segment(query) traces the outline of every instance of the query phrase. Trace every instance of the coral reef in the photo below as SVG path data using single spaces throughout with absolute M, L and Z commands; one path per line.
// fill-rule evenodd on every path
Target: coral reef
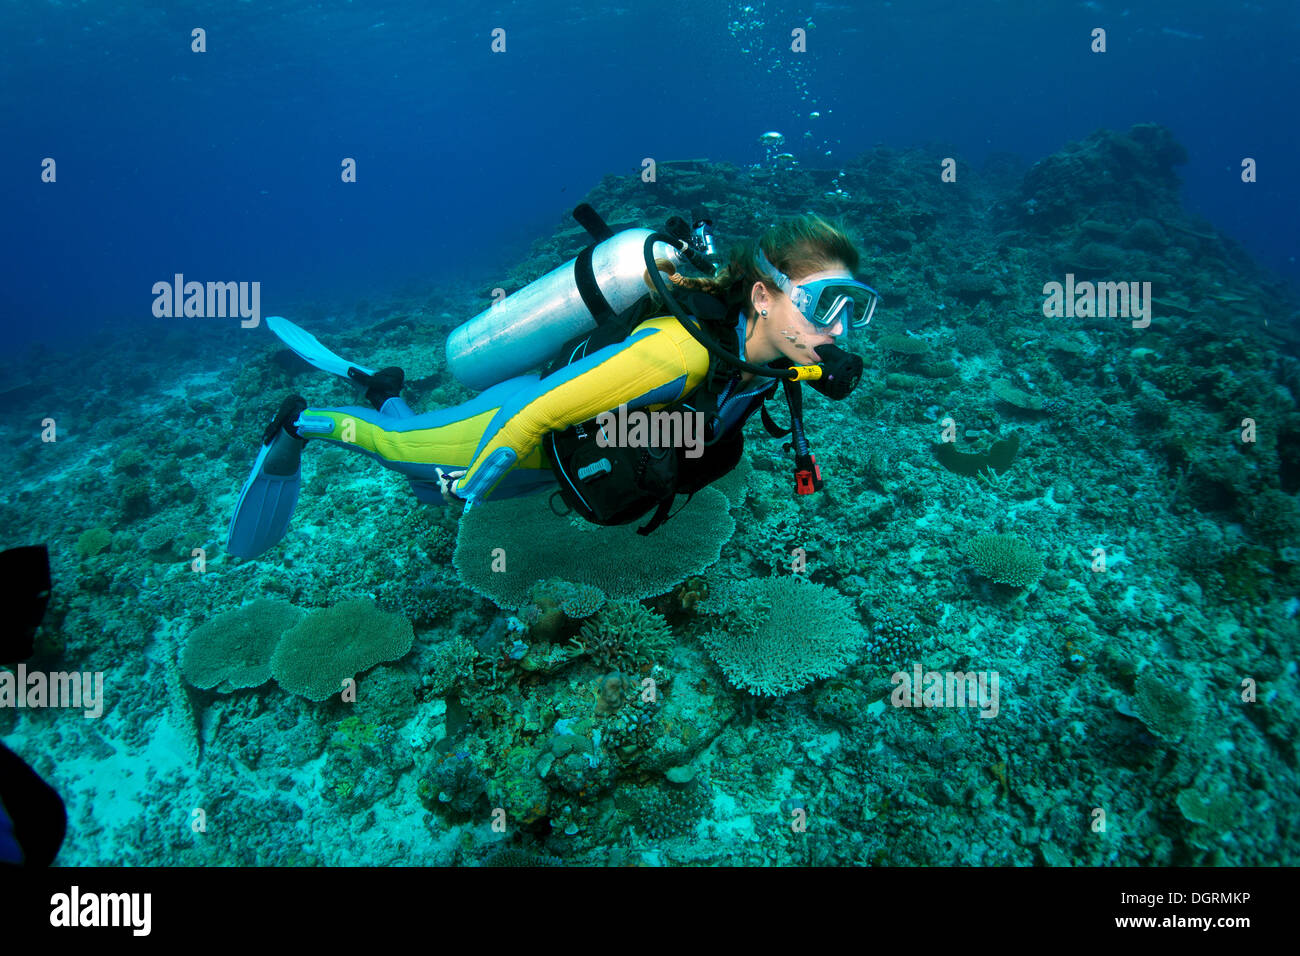
M 336 407 L 357 401 L 350 383 L 312 373 L 262 342 L 201 324 L 161 325 L 147 343 L 117 337 L 73 354 L 14 359 L 16 388 L 1 387 L 0 452 L 14 477 L 0 519 L 14 540 L 49 541 L 56 586 L 36 649 L 43 668 L 108 674 L 107 721 L 64 720 L 51 708 L 0 709 L 0 731 L 67 799 L 71 822 L 62 865 L 551 865 L 1272 865 L 1300 861 L 1295 649 L 1300 639 L 1300 364 L 1296 298 L 1232 241 L 1181 207 L 1174 170 L 1183 155 L 1166 129 L 1098 132 L 1029 167 L 1001 158 L 941 185 L 932 150 L 874 149 L 833 169 L 751 169 L 702 161 L 662 163 L 656 184 L 611 174 L 586 196 L 613 224 L 653 224 L 706 200 L 723 245 L 781 216 L 812 210 L 843 218 L 864 254 L 861 275 L 885 296 L 871 327 L 849 337 L 869 371 L 844 403 L 808 396 L 805 420 L 826 487 L 798 496 L 784 448 L 751 423 L 743 463 L 649 538 L 554 516 L 543 497 L 487 503 L 467 514 L 410 503 L 404 482 L 342 449 L 313 447 L 303 457 L 304 493 L 285 541 L 257 561 L 232 561 L 219 547 L 262 428 L 289 389 Z M 285 303 L 330 347 L 372 363 L 421 370 L 406 392 L 414 408 L 436 409 L 470 397 L 439 363 L 441 335 L 502 287 L 513 290 L 570 258 L 588 240 L 567 220 L 499 275 L 412 290 L 368 289 L 364 301 Z M 1065 276 L 1152 284 L 1150 324 L 1088 312 L 1044 321 L 1043 287 Z M 1001 675 L 998 716 L 956 706 L 894 707 L 892 677 L 923 672 Z M 29 429 L 58 406 L 70 439 L 33 449 Z M 1096 806 L 1114 823 L 1103 839 L 1087 823 Z M 282 691 L 264 681 L 280 651 Z M 191 830 L 192 809 L 206 811 L 210 832 Z M 355 701 L 338 697 L 342 678 L 357 678 Z
M 627 602 L 611 602 L 580 629 L 579 639 L 584 649 L 602 668 L 637 672 L 663 660 L 673 643 L 673 635 L 665 621 L 655 613 L 638 604 Z
M 1164 740 L 1175 743 L 1181 740 L 1197 726 L 1198 715 L 1193 696 L 1188 690 L 1171 685 L 1168 681 L 1158 677 L 1148 669 L 1137 675 L 1134 699 L 1137 714 L 1148 729 Z
M 282 635 L 302 619 L 303 612 L 286 601 L 272 599 L 260 599 L 222 613 L 190 631 L 181 654 L 180 665 L 186 680 L 195 687 L 228 692 L 236 689 L 256 687 L 271 679 L 271 661 L 273 653 Z
M 1013 433 L 1010 437 L 994 442 L 986 451 L 977 453 L 960 451 L 955 442 L 946 442 L 936 443 L 932 446 L 936 457 L 945 468 L 954 473 L 972 477 L 983 475 L 995 475 L 1007 471 L 1016 458 L 1020 444 L 1019 436 Z
M 492 508 L 475 508 L 462 519 L 454 563 L 466 586 L 506 609 L 526 605 L 536 581 L 550 577 L 597 588 L 609 599 L 638 600 L 667 592 L 685 578 L 699 573 L 716 561 L 735 528 L 726 497 L 708 487 L 693 496 L 686 512 L 648 537 L 636 535 L 636 525 L 605 528 L 587 524 L 580 519 L 556 516 L 541 500 L 526 498 L 496 502 Z
M 701 635 L 713 658 L 734 685 L 757 695 L 779 696 L 801 689 L 816 679 L 836 673 L 855 659 L 863 644 L 862 629 L 848 600 L 825 587 L 798 577 L 789 576 L 731 582 L 710 595 L 709 604 L 727 614 L 726 628 L 716 628 Z
M 972 564 L 978 573 L 997 583 L 1019 588 L 1029 588 L 1038 582 L 1045 570 L 1042 560 L 1027 541 L 1020 536 L 996 534 L 976 536 L 967 546 L 967 553 Z
M 342 602 L 334 607 L 314 611 L 282 635 L 270 659 L 271 673 L 283 689 L 318 702 L 339 693 L 346 678 L 354 679 L 377 663 L 400 659 L 410 650 L 415 635 L 408 621 L 396 615 L 382 612 L 371 601 L 356 599 Z
M 706 792 L 702 785 L 692 784 L 682 789 L 642 786 L 631 786 L 621 789 L 615 803 L 639 836 L 661 842 L 694 830 L 701 813 L 708 804 Z

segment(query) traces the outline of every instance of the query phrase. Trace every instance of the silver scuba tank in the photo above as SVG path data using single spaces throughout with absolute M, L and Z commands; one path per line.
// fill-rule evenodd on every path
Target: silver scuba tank
M 509 296 L 497 302 L 449 333 L 446 348 L 447 366 L 455 378 L 471 389 L 482 390 L 551 361 L 566 342 L 597 327 L 593 306 L 599 312 L 601 296 L 614 314 L 620 313 L 652 290 L 643 253 L 650 229 L 626 229 L 615 234 Z M 665 259 L 678 269 L 683 261 L 675 247 L 659 241 L 653 246 L 656 260 Z

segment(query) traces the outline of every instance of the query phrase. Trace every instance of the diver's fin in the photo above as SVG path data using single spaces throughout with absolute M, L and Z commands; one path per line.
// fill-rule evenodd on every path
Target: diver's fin
M 265 318 L 267 326 L 289 349 L 314 367 L 350 380 L 364 383 L 364 379 L 359 379 L 357 373 L 366 378 L 375 375 L 374 370 L 347 361 L 324 346 L 312 335 L 281 316 L 270 316 Z
M 44 617 L 50 598 L 52 586 L 48 550 L 44 544 L 10 549 L 0 552 L 0 580 L 7 582 L 7 615 L 0 625 L 0 664 L 9 664 L 27 660 L 34 653 L 34 636 Z
M 298 499 L 301 482 L 300 456 L 304 442 L 281 429 L 269 443 L 263 445 L 252 471 L 241 492 L 229 527 L 226 552 L 236 557 L 253 558 L 263 554 L 282 539 L 287 530 Z

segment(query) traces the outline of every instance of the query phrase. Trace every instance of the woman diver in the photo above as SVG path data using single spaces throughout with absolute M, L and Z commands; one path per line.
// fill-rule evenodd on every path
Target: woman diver
M 734 468 L 743 448 L 742 426 L 783 379 L 791 413 L 791 429 L 779 430 L 764 410 L 764 425 L 775 435 L 793 434 L 798 492 L 820 488 L 820 475 L 803 435 L 799 383 L 803 380 L 834 399 L 844 398 L 861 377 L 861 360 L 835 346 L 850 330 L 869 323 L 879 295 L 853 277 L 860 256 L 842 229 L 815 215 L 788 220 L 732 250 L 728 265 L 710 278 L 684 278 L 672 263 L 678 251 L 712 270 L 709 260 L 692 254 L 689 235 L 631 230 L 613 234 L 588 206 L 574 213 L 600 243 L 532 286 L 563 278 L 570 303 L 575 281 L 583 314 L 578 337 L 563 331 L 564 350 L 544 346 L 545 354 L 560 356 L 543 377 L 532 373 L 491 382 L 504 369 L 537 367 L 537 342 L 516 348 L 506 333 L 517 333 L 521 322 L 490 309 L 466 325 L 448 340 L 449 366 L 473 364 L 481 395 L 456 407 L 416 415 L 399 396 L 404 376 L 396 367 L 373 372 L 343 361 L 283 318 L 267 323 L 289 346 L 313 364 L 362 384 L 373 407 L 311 408 L 299 395 L 289 397 L 265 432 L 260 455 L 240 495 L 229 531 L 226 551 L 241 558 L 259 556 L 283 538 L 298 497 L 301 450 L 308 441 L 330 442 L 360 452 L 407 477 L 422 502 L 464 501 L 468 509 L 483 502 L 551 489 L 587 520 L 603 524 L 627 524 L 655 511 L 640 533 L 649 533 L 667 518 L 675 494 L 694 492 Z M 670 408 L 704 416 L 705 453 L 686 456 L 680 448 L 617 447 L 601 424 L 612 409 L 659 411 Z M 623 270 L 634 304 L 615 319 L 613 306 L 621 301 L 593 279 L 592 255 L 629 237 L 644 259 Z M 509 298 L 527 306 L 528 321 L 550 307 L 532 308 L 529 287 Z M 680 306 L 663 275 L 690 306 L 689 313 Z

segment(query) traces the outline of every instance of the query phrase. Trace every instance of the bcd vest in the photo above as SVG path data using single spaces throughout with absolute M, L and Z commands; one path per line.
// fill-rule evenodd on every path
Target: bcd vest
M 688 458 L 684 447 L 627 447 L 610 440 L 607 427 L 603 432 L 599 419 L 594 419 L 548 434 L 542 444 L 559 484 L 558 493 L 569 507 L 588 521 L 606 526 L 632 523 L 654 510 L 653 518 L 637 532 L 645 536 L 659 527 L 670 515 L 674 499 L 680 494 L 690 495 L 731 471 L 739 462 L 744 446 L 742 427 L 710 444 L 703 444 L 701 455 Z M 645 304 L 639 304 L 616 319 L 599 326 L 597 330 L 568 344 L 560 359 L 547 371 L 553 371 L 624 338 L 647 316 Z M 712 363 L 706 381 L 687 396 L 661 410 L 686 414 L 704 411 L 706 423 L 713 419 L 721 384 L 726 383 Z

